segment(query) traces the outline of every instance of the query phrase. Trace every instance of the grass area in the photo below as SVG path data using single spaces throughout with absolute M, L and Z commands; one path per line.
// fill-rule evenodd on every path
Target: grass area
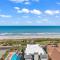
M 42 44 L 40 45 L 52 44 L 56 43 L 56 44 L 60 43 L 60 39 L 54 39 L 46 38 L 43 38 L 39 39 L 27 39 L 29 40 L 25 39 L 21 40 L 22 39 L 18 40 L 19 39 L 14 40 L 10 39 L 12 40 L 4 40 L 0 41 L 0 45 L 5 46 L 26 46 L 28 44 Z
M 55 44 L 60 44 L 60 39 L 56 38 L 58 39 L 45 38 L 41 38 L 39 39 L 20 39 L 12 40 L 14 39 L 8 40 L 0 40 L 0 46 L 12 46 L 12 49 L 18 48 L 16 49 L 21 50 L 25 48 L 27 44 L 38 44 L 42 45 Z

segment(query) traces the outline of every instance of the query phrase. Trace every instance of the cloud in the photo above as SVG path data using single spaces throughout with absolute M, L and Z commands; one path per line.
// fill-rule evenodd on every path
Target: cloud
M 50 15 L 59 14 L 60 12 L 59 10 L 46 10 L 45 13 Z
M 14 7 L 14 9 L 19 10 L 21 9 L 18 7 Z
M 21 16 L 24 18 L 29 18 L 29 16 L 23 15 L 25 16 Z
M 5 18 L 11 18 L 13 16 L 9 15 L 2 15 L 4 14 L 0 15 L 0 17 Z
M 36 17 L 41 18 L 43 17 L 39 15 Z
M 18 13 L 29 13 L 30 12 L 29 9 L 24 8 L 20 10 L 17 10 Z
M 45 22 L 48 22 L 48 19 L 44 19 L 41 21 Z
M 29 9 L 23 8 L 21 11 L 24 13 L 29 13 L 30 12 Z
M 26 21 L 26 23 L 30 24 L 34 23 L 31 21 Z
M 30 1 L 30 0 L 9 0 L 12 2 L 19 3 L 26 2 L 27 5 Z M 39 0 L 31 0 L 33 2 L 39 2 Z
M 37 20 L 36 23 L 47 23 L 48 21 L 48 19 L 44 19 L 40 20 Z
M 16 3 L 26 2 L 24 1 L 30 1 L 28 0 L 9 0 Z
M 39 0 L 33 0 L 31 1 L 38 2 L 39 2 Z
M 40 15 L 42 12 L 40 10 L 34 9 L 30 11 L 32 14 Z
M 29 9 L 25 8 L 21 9 L 18 7 L 14 7 L 15 11 L 16 9 L 18 13 L 29 13 L 30 12 Z
M 60 16 L 56 15 L 55 17 L 57 18 L 60 17 Z
M 37 20 L 36 23 L 38 23 L 38 24 L 43 22 L 41 20 Z
M 29 2 L 24 2 L 24 4 L 28 5 L 32 4 Z
M 42 12 L 41 11 L 36 9 L 30 10 L 26 8 L 19 9 L 21 8 L 18 7 L 14 7 L 14 9 L 16 9 L 18 13 L 25 13 L 29 14 L 27 13 L 38 15 L 42 14 Z

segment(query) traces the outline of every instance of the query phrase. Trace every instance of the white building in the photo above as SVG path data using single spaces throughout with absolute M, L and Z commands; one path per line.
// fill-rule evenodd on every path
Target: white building
M 46 53 L 44 50 L 39 44 L 27 44 L 27 46 L 25 50 L 25 55 L 33 55 L 36 56 L 34 57 L 34 60 L 48 60 L 48 57 Z M 40 58 L 37 58 L 37 55 L 40 56 Z M 35 53 L 37 53 L 37 55 L 34 55 Z M 37 59 L 35 59 L 35 57 L 36 57 Z M 27 59 L 24 59 L 27 60 Z M 26 57 L 25 57 L 26 58 Z

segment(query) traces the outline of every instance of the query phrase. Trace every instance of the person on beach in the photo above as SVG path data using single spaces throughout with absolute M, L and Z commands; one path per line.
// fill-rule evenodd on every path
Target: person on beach
M 12 56 L 11 60 L 17 60 L 18 54 L 18 50 L 16 50 L 16 53 Z
M 14 54 L 11 59 L 12 60 L 17 60 L 17 56 L 18 55 Z
M 22 56 L 20 52 L 17 57 L 17 60 L 22 60 Z

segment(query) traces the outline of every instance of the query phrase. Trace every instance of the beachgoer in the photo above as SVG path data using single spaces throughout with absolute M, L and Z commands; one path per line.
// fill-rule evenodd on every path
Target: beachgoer
M 16 53 L 12 56 L 11 60 L 17 60 L 17 54 Z
M 23 60 L 21 58 L 22 56 L 20 52 L 17 57 L 17 60 Z

